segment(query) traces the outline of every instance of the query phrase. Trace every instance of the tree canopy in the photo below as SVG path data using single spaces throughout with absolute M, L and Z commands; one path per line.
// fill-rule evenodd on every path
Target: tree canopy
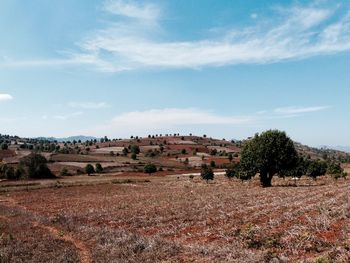
M 275 174 L 287 171 L 292 169 L 296 166 L 298 159 L 298 155 L 293 142 L 284 132 L 276 130 L 270 130 L 259 134 L 257 134 L 244 145 L 241 158 L 241 169 L 249 176 L 253 176 L 258 173 L 260 174 L 260 179 L 262 186 L 270 188 L 272 179 Z

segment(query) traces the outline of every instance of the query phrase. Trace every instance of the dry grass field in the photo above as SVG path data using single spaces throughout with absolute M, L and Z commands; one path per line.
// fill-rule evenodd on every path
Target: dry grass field
M 26 191 L 3 192 L 0 196 L 0 262 L 209 262 L 350 262 L 350 184 L 348 180 L 335 181 L 327 177 L 315 181 L 305 178 L 298 182 L 298 187 L 294 187 L 292 182 L 276 179 L 272 188 L 262 189 L 256 180 L 245 184 L 237 180 L 230 181 L 222 176 L 217 176 L 214 182 L 208 184 L 196 177 L 192 179 L 187 176 L 166 176 L 164 177 L 148 177 L 151 182 L 134 180 L 116 181 L 109 181 L 102 184 L 65 187 L 60 186 Z

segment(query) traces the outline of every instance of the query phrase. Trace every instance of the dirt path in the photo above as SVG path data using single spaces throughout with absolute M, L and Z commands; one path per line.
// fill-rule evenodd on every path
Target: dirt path
M 74 245 L 78 252 L 81 263 L 92 263 L 92 256 L 89 249 L 88 248 L 85 244 L 85 243 L 80 240 L 73 237 L 72 235 L 64 233 L 64 232 L 52 226 L 45 225 L 37 221 L 32 222 L 32 223 L 34 227 L 40 228 L 48 232 L 57 239 L 63 240 L 63 241 L 71 243 Z M 26 207 L 21 205 L 13 199 L 9 197 L 4 198 L 6 199 L 2 199 L 1 198 L 0 203 L 5 205 L 5 206 L 18 208 L 23 210 L 27 210 L 27 208 Z M 0 219 L 2 219 L 8 221 L 9 219 L 8 217 L 0 215 Z
M 56 238 L 68 242 L 72 243 L 76 248 L 78 251 L 80 259 L 82 263 L 91 263 L 92 261 L 92 257 L 90 251 L 85 244 L 81 241 L 73 237 L 72 235 L 63 233 L 63 232 L 56 228 L 51 226 L 44 225 L 39 222 L 34 222 L 33 225 L 34 227 L 38 227 L 47 231 Z

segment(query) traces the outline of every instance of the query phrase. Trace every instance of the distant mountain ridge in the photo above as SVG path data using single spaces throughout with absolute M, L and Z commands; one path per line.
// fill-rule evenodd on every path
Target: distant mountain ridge
M 332 149 L 345 152 L 350 153 L 350 146 L 329 146 L 325 147 L 328 149 Z
M 91 136 L 77 135 L 79 136 L 72 136 L 63 138 L 49 137 L 41 137 L 35 138 L 41 140 L 56 141 L 60 142 L 67 141 L 79 141 L 79 140 L 83 142 L 93 140 L 98 139 L 98 138 Z

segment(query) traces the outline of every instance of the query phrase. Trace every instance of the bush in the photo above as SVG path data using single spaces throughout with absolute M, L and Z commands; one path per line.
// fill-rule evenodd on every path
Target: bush
M 2 143 L 4 144 L 1 144 L 1 149 L 3 150 L 7 150 L 8 149 L 8 145 L 6 143 Z
M 132 153 L 131 156 L 132 159 L 135 160 L 137 159 L 137 154 L 136 153 Z
M 181 154 L 186 154 L 187 153 L 186 149 L 182 149 L 181 152 Z
M 214 162 L 213 159 L 210 163 L 210 167 L 215 168 L 216 166 L 215 160 Z
M 212 169 L 206 165 L 204 165 L 206 164 L 202 165 L 201 174 L 202 179 L 207 181 L 207 184 L 209 180 L 214 180 L 214 173 Z
M 147 164 L 144 166 L 144 173 L 151 174 L 157 172 L 157 167 L 153 164 L 149 164 L 151 163 Z
M 103 172 L 103 168 L 101 164 L 100 163 L 96 163 L 96 173 L 102 173 Z
M 45 157 L 39 154 L 33 153 L 28 156 L 23 158 L 20 163 L 20 166 L 23 167 L 26 172 L 28 176 L 28 178 L 34 179 L 38 179 L 53 178 L 55 177 L 51 171 L 47 166 L 47 161 Z
M 327 171 L 328 174 L 333 175 L 337 174 L 341 174 L 345 171 L 344 170 L 339 163 L 331 162 L 333 163 L 328 164 Z
M 238 177 L 239 173 L 239 165 L 237 164 L 232 164 L 226 169 L 226 173 L 225 174 L 227 178 L 231 179 L 235 177 Z
M 310 160 L 308 161 L 307 174 L 308 176 L 313 178 L 315 181 L 317 177 L 325 175 L 327 171 L 327 163 L 324 161 L 314 160 Z
M 131 145 L 130 148 L 130 152 L 135 154 L 139 154 L 140 152 L 140 147 L 137 145 Z
M 89 175 L 89 176 L 94 173 L 95 173 L 95 169 L 94 168 L 91 164 L 87 164 L 85 168 L 85 173 Z
M 217 149 L 213 149 L 210 151 L 210 155 L 214 156 L 217 155 L 217 151 L 218 153 Z

